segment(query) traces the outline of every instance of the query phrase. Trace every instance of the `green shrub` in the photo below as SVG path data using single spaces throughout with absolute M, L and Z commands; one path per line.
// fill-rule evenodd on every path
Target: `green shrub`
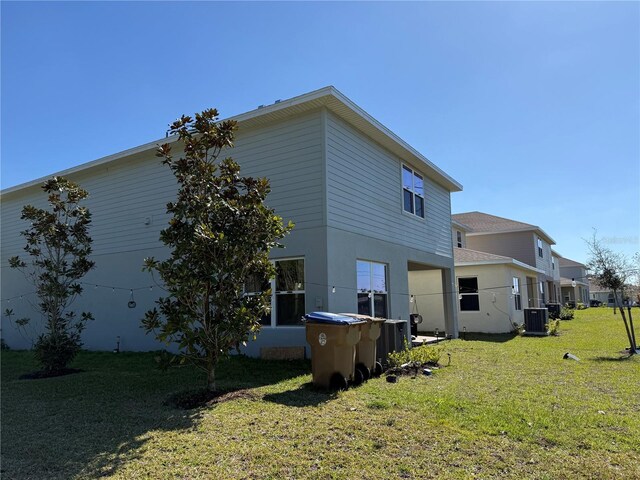
M 574 318 L 574 313 L 572 309 L 565 307 L 563 307 L 560 312 L 559 319 L 562 320 L 570 320 Z
M 587 308 L 584 303 L 580 302 L 579 301 L 576 305 L 576 309 L 579 310 L 583 310 Z
M 0 350 L 10 350 L 10 348 L 3 338 L 0 338 Z
M 404 349 L 397 352 L 390 353 L 388 359 L 391 366 L 394 367 L 402 365 L 406 363 L 415 362 L 422 364 L 437 364 L 442 354 L 443 347 L 438 347 L 426 345 L 410 348 L 406 340 L 405 341 Z
M 561 320 L 553 320 L 546 324 L 547 330 L 549 334 L 555 336 L 559 335 L 560 321 Z
M 525 331 L 525 327 L 524 323 L 520 324 L 513 322 L 512 324 L 513 328 L 512 333 L 519 335 L 523 335 Z
M 49 333 L 40 335 L 34 347 L 35 356 L 39 363 L 43 366 L 45 371 L 50 372 L 58 372 L 63 370 L 79 352 L 81 347 L 80 332 L 76 331 L 59 331 L 61 332 Z

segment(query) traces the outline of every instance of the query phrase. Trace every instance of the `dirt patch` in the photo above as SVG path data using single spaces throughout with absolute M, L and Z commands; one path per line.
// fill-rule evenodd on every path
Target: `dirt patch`
M 240 399 L 246 399 L 253 400 L 259 397 L 255 392 L 246 389 L 232 390 L 220 390 L 214 392 L 204 389 L 196 390 L 183 392 L 179 392 L 169 397 L 163 404 L 169 406 L 179 409 L 188 410 L 207 406 L 211 406 L 229 401 Z
M 63 376 L 83 372 L 82 369 L 65 368 L 60 370 L 52 371 L 46 371 L 42 370 L 24 374 L 19 377 L 20 380 L 31 380 L 49 378 Z

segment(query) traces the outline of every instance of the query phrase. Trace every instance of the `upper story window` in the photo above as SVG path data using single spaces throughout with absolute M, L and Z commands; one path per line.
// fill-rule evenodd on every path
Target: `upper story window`
M 456 231 L 456 235 L 457 245 L 458 248 L 463 248 L 463 241 L 462 232 L 460 231 Z
M 553 257 L 552 256 L 551 261 L 552 270 L 555 270 L 555 257 Z
M 404 211 L 414 214 L 424 219 L 424 180 L 423 176 L 408 167 L 403 165 L 402 170 L 403 194 L 403 205 Z
M 541 259 L 543 256 L 543 243 L 541 239 L 539 238 L 537 238 L 537 243 L 538 255 Z

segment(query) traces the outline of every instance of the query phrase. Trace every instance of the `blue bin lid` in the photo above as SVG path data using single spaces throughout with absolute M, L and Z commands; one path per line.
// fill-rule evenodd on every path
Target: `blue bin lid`
M 339 325 L 345 325 L 365 323 L 363 320 L 351 317 L 325 312 L 313 312 L 305 315 L 306 321 L 313 323 L 319 323 Z

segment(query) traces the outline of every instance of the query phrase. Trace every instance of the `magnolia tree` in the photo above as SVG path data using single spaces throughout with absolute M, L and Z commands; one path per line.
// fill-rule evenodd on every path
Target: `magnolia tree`
M 614 252 L 610 249 L 602 245 L 601 241 L 597 239 L 595 231 L 590 240 L 586 240 L 590 253 L 590 257 L 588 263 L 588 267 L 592 274 L 594 281 L 604 288 L 611 290 L 614 300 L 614 304 L 620 311 L 630 345 L 630 355 L 639 353 L 637 346 L 634 326 L 631 313 L 628 318 L 620 299 L 626 298 L 627 290 L 630 285 L 630 281 L 637 273 L 637 271 L 624 255 Z
M 153 332 L 159 340 L 169 343 L 176 342 L 180 350 L 181 361 L 190 361 L 207 373 L 207 389 L 215 390 L 215 368 L 220 358 L 255 336 L 260 327 L 259 319 L 269 311 L 271 295 L 267 280 L 275 275 L 274 267 L 268 258 L 269 252 L 294 226 L 287 224 L 263 203 L 270 190 L 268 179 L 240 176 L 240 166 L 230 158 L 218 159 L 224 149 L 233 147 L 236 121 L 218 122 L 218 110 L 210 109 L 195 115 L 195 119 L 184 115 L 170 126 L 170 134 L 177 134 L 184 147 L 184 154 L 175 160 L 169 144 L 159 146 L 157 154 L 171 170 L 178 182 L 177 199 L 167 205 L 167 212 L 172 215 L 168 227 L 161 232 L 160 240 L 171 249 L 170 257 L 162 262 L 152 258 L 145 259 L 145 270 L 158 274 L 168 295 L 156 301 L 157 307 L 147 312 L 142 323 L 147 333 Z M 246 295 L 244 284 L 262 285 L 262 291 L 251 288 L 252 294 Z
M 44 332 L 38 336 L 34 348 L 37 359 L 47 373 L 60 372 L 75 357 L 82 345 L 80 335 L 87 321 L 93 318 L 90 312 L 82 312 L 80 316 L 68 308 L 76 297 L 83 292 L 80 280 L 95 265 L 89 258 L 92 240 L 88 232 L 91 221 L 90 211 L 79 204 L 88 196 L 88 192 L 63 177 L 54 177 L 44 183 L 42 188 L 48 194 L 49 210 L 41 209 L 28 205 L 23 207 L 21 218 L 31 223 L 29 228 L 21 232 L 27 243 L 24 249 L 29 257 L 25 259 L 18 256 L 9 259 L 10 267 L 22 271 L 35 288 L 38 301 L 37 306 L 44 318 Z M 17 323 L 24 325 L 29 322 L 29 318 L 21 318 Z M 14 313 L 9 310 L 8 315 Z

